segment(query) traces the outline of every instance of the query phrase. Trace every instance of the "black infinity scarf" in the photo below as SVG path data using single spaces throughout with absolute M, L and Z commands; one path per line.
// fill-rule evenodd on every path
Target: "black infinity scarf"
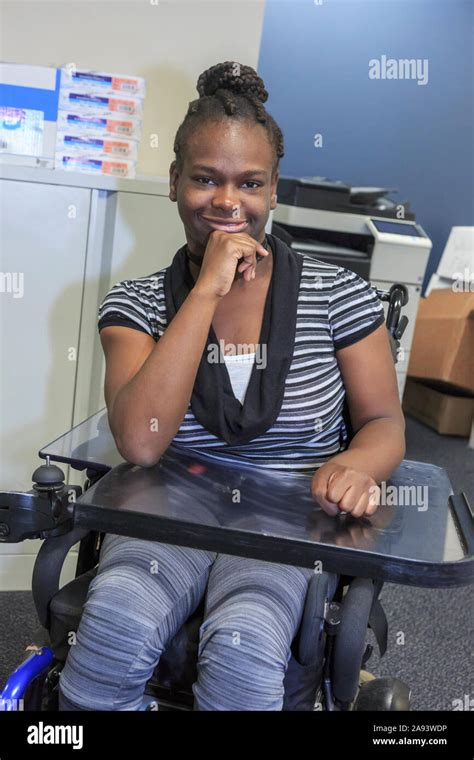
M 254 362 L 243 406 L 235 396 L 217 337 L 211 324 L 206 345 L 198 369 L 191 398 L 191 407 L 195 417 L 205 429 L 233 447 L 245 444 L 266 432 L 275 422 L 282 406 L 286 379 L 293 357 L 296 329 L 297 307 L 302 269 L 303 257 L 274 235 L 267 234 L 265 240 L 273 254 L 273 270 L 267 294 L 259 343 L 267 350 L 261 354 L 266 360 L 266 366 Z M 176 253 L 170 266 L 166 269 L 164 281 L 165 299 L 168 324 L 173 319 L 195 284 L 189 269 L 187 245 L 183 245 Z M 209 361 L 209 350 L 213 355 L 218 345 L 219 362 Z

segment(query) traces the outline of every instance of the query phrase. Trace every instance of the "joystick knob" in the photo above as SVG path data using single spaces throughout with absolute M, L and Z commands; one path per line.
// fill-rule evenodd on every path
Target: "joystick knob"
M 50 464 L 50 457 L 46 456 L 46 464 L 38 467 L 34 472 L 32 476 L 33 484 L 33 488 L 38 491 L 51 490 L 61 490 L 64 486 L 64 472 L 58 466 Z

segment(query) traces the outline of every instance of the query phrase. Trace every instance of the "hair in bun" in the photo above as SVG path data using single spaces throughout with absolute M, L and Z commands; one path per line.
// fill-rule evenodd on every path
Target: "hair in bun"
M 284 156 L 284 145 L 283 134 L 274 119 L 266 110 L 263 105 L 268 99 L 268 94 L 263 81 L 254 69 L 236 62 L 227 61 L 215 65 L 203 72 L 198 78 L 197 89 L 200 97 L 189 103 L 188 111 L 176 134 L 174 145 L 177 167 L 181 171 L 184 160 L 184 154 L 189 134 L 207 121 L 218 121 L 227 117 L 232 117 L 254 123 L 260 123 L 266 130 L 274 151 L 273 173 L 277 172 L 279 161 Z
M 243 94 L 250 98 L 256 97 L 262 104 L 268 100 L 268 93 L 265 88 L 263 81 L 251 67 L 228 61 L 216 65 L 208 69 L 201 74 L 198 80 L 197 87 L 198 92 L 201 97 L 212 96 L 216 94 L 218 90 L 227 90 L 237 94 Z

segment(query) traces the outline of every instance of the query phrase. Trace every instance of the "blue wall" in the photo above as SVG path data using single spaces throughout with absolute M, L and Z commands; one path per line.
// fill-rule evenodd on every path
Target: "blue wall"
M 474 101 L 472 36 L 474 4 L 469 0 L 324 0 L 321 6 L 312 0 L 267 0 L 258 70 L 270 95 L 266 106 L 280 125 L 285 137 L 285 156 L 281 163 L 281 175 L 319 175 L 353 184 L 398 188 L 399 193 L 391 196 L 394 200 L 409 201 L 418 221 L 432 240 L 433 247 L 424 284 L 435 271 L 452 225 L 474 225 L 474 163 L 473 159 Z M 369 79 L 369 60 L 385 56 L 390 59 L 428 59 L 428 83 L 423 85 L 412 79 Z M 323 134 L 323 148 L 314 148 L 314 133 Z

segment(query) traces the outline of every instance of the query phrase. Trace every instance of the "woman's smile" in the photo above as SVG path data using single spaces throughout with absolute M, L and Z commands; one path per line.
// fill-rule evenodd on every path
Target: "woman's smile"
M 215 229 L 233 233 L 242 232 L 246 228 L 248 224 L 247 220 L 238 221 L 227 219 L 217 219 L 200 215 L 200 218 L 204 221 L 206 225 Z

